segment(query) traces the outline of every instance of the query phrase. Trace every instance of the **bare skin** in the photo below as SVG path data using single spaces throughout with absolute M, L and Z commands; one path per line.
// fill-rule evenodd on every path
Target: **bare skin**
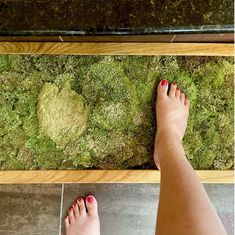
M 178 89 L 176 84 L 171 84 L 168 96 L 167 92 L 169 84 L 165 80 L 158 85 L 156 106 L 157 114 L 157 130 L 155 142 L 155 148 L 154 159 L 157 165 L 161 170 L 160 198 L 158 211 L 156 235 L 226 235 L 225 230 L 216 212 L 211 203 L 207 194 L 193 169 L 186 158 L 182 144 L 182 140 L 186 129 L 189 113 L 189 100 L 185 98 L 185 94 Z
M 158 85 L 158 94 L 156 102 L 156 111 L 157 127 L 157 131 L 155 141 L 154 158 L 156 166 L 160 169 L 160 164 L 157 150 L 156 145 L 161 139 L 161 135 L 163 132 L 163 136 L 168 136 L 172 139 L 176 138 L 182 141 L 187 126 L 187 122 L 189 114 L 189 109 L 190 103 L 188 99 L 186 98 L 184 93 L 182 93 L 175 83 L 172 83 L 169 92 L 169 96 L 167 93 L 168 85 L 164 86 Z M 168 81 L 163 80 L 166 82 Z
M 77 200 L 68 211 L 68 214 L 65 219 L 66 235 L 100 235 L 100 223 L 98 213 L 98 207 L 97 202 L 94 196 L 90 195 L 85 199 L 85 202 L 83 198 L 78 198 Z
M 156 106 L 157 114 L 157 130 L 155 144 L 154 158 L 156 165 L 161 171 L 160 198 L 159 202 L 156 235 L 227 235 L 224 228 L 210 201 L 208 196 L 193 169 L 186 158 L 184 152 L 182 141 L 187 125 L 190 104 L 184 93 L 177 89 L 177 84 L 172 84 L 167 95 L 168 86 L 168 82 L 164 80 L 158 85 Z M 65 219 L 66 235 L 100 235 L 100 225 L 97 207 L 97 202 L 94 196 L 90 196 L 86 198 L 86 202 L 81 198 L 77 200 L 69 210 L 68 215 Z

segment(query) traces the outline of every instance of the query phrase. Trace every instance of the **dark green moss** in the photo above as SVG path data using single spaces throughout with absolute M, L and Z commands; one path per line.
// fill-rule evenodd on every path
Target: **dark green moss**
M 74 169 L 93 168 L 112 169 L 144 167 L 149 168 L 152 164 L 152 159 L 155 129 L 155 111 L 156 85 L 162 79 L 166 79 L 170 82 L 175 81 L 185 91 L 191 102 L 189 123 L 184 140 L 185 149 L 187 157 L 196 169 L 233 169 L 233 62 L 232 58 L 212 57 L 172 57 L 107 56 L 103 57 L 79 56 L 9 56 L 1 55 L 0 60 L 0 169 Z M 71 87 L 68 100 L 64 100 L 70 108 L 77 107 L 76 102 L 84 103 L 84 115 L 76 113 L 75 117 L 61 105 L 57 105 L 59 99 L 54 98 L 55 105 L 51 106 L 45 105 L 45 112 L 56 112 L 57 119 L 66 120 L 66 135 L 63 142 L 64 128 L 61 133 L 59 126 L 51 139 L 41 125 L 46 122 L 39 122 L 38 115 L 38 104 L 41 90 L 46 84 L 58 90 L 58 97 L 70 83 Z M 74 133 L 73 118 L 84 118 L 82 132 Z

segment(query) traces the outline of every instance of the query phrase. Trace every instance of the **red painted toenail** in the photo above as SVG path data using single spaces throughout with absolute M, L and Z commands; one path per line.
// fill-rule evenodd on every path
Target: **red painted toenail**
M 167 86 L 168 85 L 168 81 L 166 80 L 162 80 L 161 83 L 162 86 Z
M 87 198 L 87 202 L 90 203 L 91 203 L 95 200 L 94 199 L 92 196 L 88 196 Z
M 74 208 L 69 208 L 69 211 L 72 211 L 73 209 Z
M 77 203 L 74 203 L 72 206 L 73 208 L 76 207 Z
M 80 197 L 77 201 L 78 202 L 80 202 L 84 199 L 81 198 Z

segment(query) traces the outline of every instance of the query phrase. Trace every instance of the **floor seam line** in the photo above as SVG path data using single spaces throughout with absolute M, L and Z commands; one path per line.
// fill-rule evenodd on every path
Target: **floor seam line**
M 59 235 L 61 235 L 62 231 L 61 232 L 62 224 L 62 215 L 63 205 L 64 191 L 64 185 L 62 182 L 61 192 L 61 196 L 60 209 L 60 213 L 59 220 L 60 218 L 59 225 Z

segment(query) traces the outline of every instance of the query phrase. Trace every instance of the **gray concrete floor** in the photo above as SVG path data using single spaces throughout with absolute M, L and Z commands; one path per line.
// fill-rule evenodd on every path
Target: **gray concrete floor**
M 159 193 L 159 184 L 67 184 L 63 185 L 59 184 L 57 185 L 0 185 L 0 235 L 59 235 L 64 234 L 64 217 L 67 210 L 77 197 L 82 196 L 84 197 L 91 193 L 96 196 L 99 204 L 99 211 L 101 223 L 101 235 L 154 235 Z M 212 184 L 206 184 L 205 187 L 229 235 L 234 235 L 234 185 Z
M 155 235 L 155 225 L 159 193 L 159 184 L 83 184 L 79 185 L 65 185 L 64 192 L 64 202 L 63 209 L 64 207 L 63 215 L 65 215 L 65 211 L 78 196 L 85 196 L 90 193 L 93 193 L 96 197 L 99 203 L 99 212 L 101 223 L 101 235 L 108 235 L 112 234 L 119 235 Z M 205 188 L 223 223 L 229 235 L 233 235 L 234 225 L 234 206 L 233 185 L 207 184 L 206 183 Z
M 90 185 L 66 185 L 65 190 L 64 205 L 64 209 L 67 209 L 71 203 L 71 197 L 74 201 L 79 196 L 85 196 L 89 193 L 93 193 L 97 198 L 99 205 L 99 212 L 101 224 L 101 235 L 109 235 L 113 234 L 118 235 L 154 235 L 157 207 L 157 200 L 159 193 L 159 187 L 155 184 L 112 184 Z

